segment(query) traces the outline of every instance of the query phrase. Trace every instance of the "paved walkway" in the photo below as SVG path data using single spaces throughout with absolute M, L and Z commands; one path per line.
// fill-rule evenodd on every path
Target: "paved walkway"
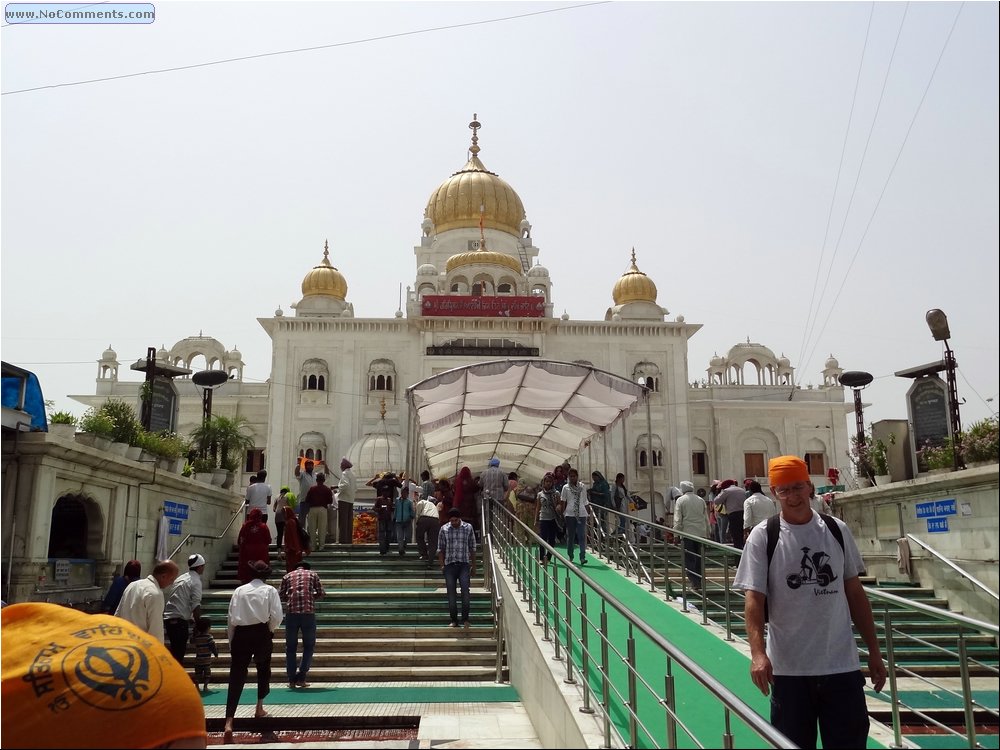
M 380 748 L 542 748 L 530 720 L 511 685 L 454 682 L 400 683 L 342 683 L 333 688 L 321 687 L 293 691 L 285 687 L 272 689 L 264 704 L 271 717 L 357 718 L 370 717 L 377 723 L 378 717 L 420 717 L 415 739 L 383 740 L 363 740 L 363 747 Z M 359 741 L 338 742 L 334 741 L 261 743 L 262 730 L 242 735 L 238 723 L 234 741 L 226 747 L 281 748 L 330 747 L 359 748 Z M 205 698 L 205 711 L 211 727 L 224 718 L 227 685 L 212 684 Z M 253 716 L 256 690 L 249 685 L 243 692 L 236 720 Z M 211 732 L 210 744 L 221 744 L 221 730 Z

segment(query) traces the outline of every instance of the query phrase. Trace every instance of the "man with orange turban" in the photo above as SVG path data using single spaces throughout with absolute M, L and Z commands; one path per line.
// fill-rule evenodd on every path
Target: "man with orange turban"
M 870 725 L 858 652 L 852 629 L 852 621 L 868 648 L 868 671 L 875 690 L 880 692 L 887 679 L 870 605 L 858 576 L 864 572 L 864 562 L 847 525 L 840 520 L 814 512 L 808 501 L 813 487 L 806 463 L 794 455 L 771 459 L 768 472 L 771 494 L 779 500 L 782 513 L 750 531 L 733 585 L 745 591 L 745 620 L 752 658 L 750 677 L 763 694 L 771 697 L 771 723 L 801 748 L 816 748 L 817 721 L 823 747 L 865 748 Z M 769 555 L 769 531 L 776 532 L 776 544 Z M 765 604 L 769 618 L 766 646 L 764 636 Z
M 205 711 L 197 689 L 183 668 L 158 639 L 128 621 L 108 615 L 92 615 L 60 605 L 36 602 L 11 605 L 2 609 L 2 732 L 4 748 L 206 748 Z

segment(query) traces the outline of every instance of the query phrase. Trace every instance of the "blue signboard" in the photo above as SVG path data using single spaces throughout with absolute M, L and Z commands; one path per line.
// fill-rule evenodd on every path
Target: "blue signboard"
M 929 518 L 941 516 L 957 515 L 957 504 L 955 499 L 945 499 L 915 504 L 917 518 Z
M 164 501 L 164 516 L 168 518 L 184 520 L 188 519 L 189 505 L 171 501 Z
M 941 518 L 927 518 L 927 531 L 930 533 L 937 533 L 949 531 L 948 520 L 946 516 Z
M 168 519 L 168 533 L 171 535 L 180 535 L 182 528 L 182 521 L 178 519 Z

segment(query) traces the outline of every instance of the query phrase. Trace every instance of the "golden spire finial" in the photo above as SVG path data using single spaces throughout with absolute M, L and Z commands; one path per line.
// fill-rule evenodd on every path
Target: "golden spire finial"
M 384 421 L 386 413 L 386 399 L 382 396 L 380 403 L 380 418 Z
M 469 150 L 472 155 L 475 156 L 480 152 L 480 148 L 478 145 L 478 138 L 477 131 L 482 127 L 480 122 L 478 122 L 476 112 L 473 116 L 473 121 L 469 123 L 469 128 L 473 130 L 472 140 L 472 144 Z
M 324 259 L 328 261 L 329 255 L 329 246 L 328 239 L 326 239 L 324 245 Z

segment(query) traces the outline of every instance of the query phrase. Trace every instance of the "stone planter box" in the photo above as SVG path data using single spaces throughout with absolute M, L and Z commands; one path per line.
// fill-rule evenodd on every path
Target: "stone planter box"
M 102 451 L 108 451 L 113 443 L 110 439 L 91 433 L 85 433 L 76 434 L 76 440 L 83 445 L 95 448 Z
M 130 447 L 128 443 L 122 442 L 112 442 L 107 450 L 114 455 L 122 457 L 125 457 L 128 449 Z
M 135 461 L 139 460 L 143 450 L 141 446 L 132 446 L 130 445 L 126 451 L 125 456 L 129 459 Z
M 62 424 L 57 423 L 53 424 L 49 424 L 49 434 L 61 439 L 72 440 L 76 433 L 76 425 L 70 424 Z

